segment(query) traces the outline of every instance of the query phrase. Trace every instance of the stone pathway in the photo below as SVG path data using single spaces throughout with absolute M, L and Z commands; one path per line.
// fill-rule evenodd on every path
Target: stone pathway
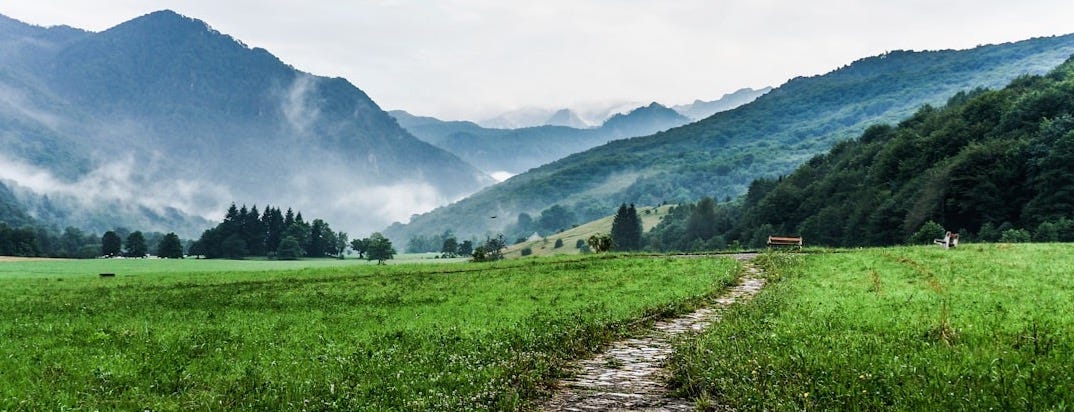
M 579 373 L 573 378 L 560 382 L 560 390 L 540 408 L 547 411 L 694 411 L 693 404 L 685 400 L 670 397 L 666 385 L 663 364 L 673 351 L 671 341 L 675 336 L 690 331 L 700 331 L 719 318 L 720 309 L 737 302 L 747 300 L 758 292 L 764 285 L 764 279 L 760 277 L 760 270 L 747 261 L 756 255 L 744 254 L 735 257 L 745 262 L 746 273 L 735 286 L 717 300 L 715 305 L 703 308 L 684 316 L 657 322 L 649 333 L 642 337 L 627 339 L 613 343 L 606 352 L 578 364 Z

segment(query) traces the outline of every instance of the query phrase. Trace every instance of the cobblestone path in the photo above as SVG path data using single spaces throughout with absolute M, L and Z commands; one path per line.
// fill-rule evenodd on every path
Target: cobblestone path
M 764 280 L 760 275 L 760 270 L 747 262 L 755 255 L 739 255 L 735 257 L 745 262 L 746 272 L 739 282 L 713 304 L 681 317 L 658 321 L 645 336 L 615 342 L 605 352 L 578 364 L 579 371 L 575 377 L 560 382 L 558 392 L 540 408 L 546 411 L 690 411 L 694 409 L 690 402 L 668 396 L 663 365 L 672 352 L 672 340 L 675 336 L 690 331 L 699 331 L 718 319 L 721 309 L 736 302 L 747 300 L 759 291 L 764 285 Z

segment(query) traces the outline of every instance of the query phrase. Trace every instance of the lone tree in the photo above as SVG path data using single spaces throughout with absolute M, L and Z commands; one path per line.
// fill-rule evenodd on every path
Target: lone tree
M 122 240 L 118 234 L 114 231 L 107 231 L 102 237 L 101 244 L 102 242 L 101 254 L 102 256 L 111 257 L 121 256 Z
M 464 240 L 463 242 L 459 243 L 456 251 L 458 256 L 470 256 L 473 252 L 474 247 L 472 240 Z
M 453 257 L 457 256 L 458 252 L 458 243 L 456 237 L 447 237 L 444 241 L 440 252 L 448 257 Z
M 129 234 L 126 240 L 127 257 L 144 258 L 148 253 L 148 248 L 143 234 L 139 231 L 136 231 Z
M 377 260 L 379 264 L 384 264 L 384 261 L 393 259 L 396 252 L 390 241 L 379 232 L 375 232 L 366 240 L 367 244 L 367 259 L 371 261 L 373 260 Z
M 350 245 L 351 249 L 353 250 L 358 254 L 358 258 L 361 259 L 365 258 L 365 255 L 368 250 L 368 238 L 362 239 L 356 239 L 351 240 Z
M 341 231 L 336 234 L 335 241 L 335 254 L 337 254 L 339 259 L 344 259 L 345 253 L 348 243 L 348 233 Z
M 586 242 L 591 250 L 595 253 L 599 253 L 606 252 L 610 250 L 612 246 L 612 239 L 610 235 L 606 234 L 597 234 L 590 236 Z
M 489 238 L 480 246 L 474 248 L 471 256 L 473 262 L 478 262 L 495 261 L 503 259 L 503 250 L 506 246 L 503 235 L 499 234 L 496 238 Z
M 641 221 L 633 204 L 628 207 L 626 204 L 622 204 L 619 208 L 613 220 L 611 232 L 611 237 L 613 246 L 616 250 L 629 251 L 641 250 L 642 228 Z
M 180 259 L 183 258 L 183 250 L 180 238 L 174 233 L 167 233 L 162 239 L 158 247 L 156 255 L 162 258 Z

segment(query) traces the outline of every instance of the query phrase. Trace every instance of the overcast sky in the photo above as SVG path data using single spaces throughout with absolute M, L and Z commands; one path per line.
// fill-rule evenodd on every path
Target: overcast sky
M 863 57 L 899 49 L 926 50 L 958 48 L 1074 32 L 1074 1 L 1068 0 L 892 0 L 888 1 L 786 0 L 725 1 L 721 0 L 390 0 L 346 1 L 330 0 L 2 0 L 1 14 L 38 25 L 68 25 L 97 32 L 154 10 L 169 9 L 199 19 L 249 45 L 263 47 L 298 69 L 320 75 L 345 77 L 367 93 L 385 109 L 398 109 L 450 119 L 478 119 L 521 107 L 580 107 L 624 101 L 682 104 L 698 99 L 710 100 L 743 87 L 777 86 L 792 77 L 824 73 Z

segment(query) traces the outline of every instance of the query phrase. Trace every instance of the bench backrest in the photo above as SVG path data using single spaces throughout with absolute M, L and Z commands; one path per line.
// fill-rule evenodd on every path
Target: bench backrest
M 804 240 L 800 237 L 789 237 L 769 236 L 767 244 L 770 245 L 789 245 L 802 246 Z

